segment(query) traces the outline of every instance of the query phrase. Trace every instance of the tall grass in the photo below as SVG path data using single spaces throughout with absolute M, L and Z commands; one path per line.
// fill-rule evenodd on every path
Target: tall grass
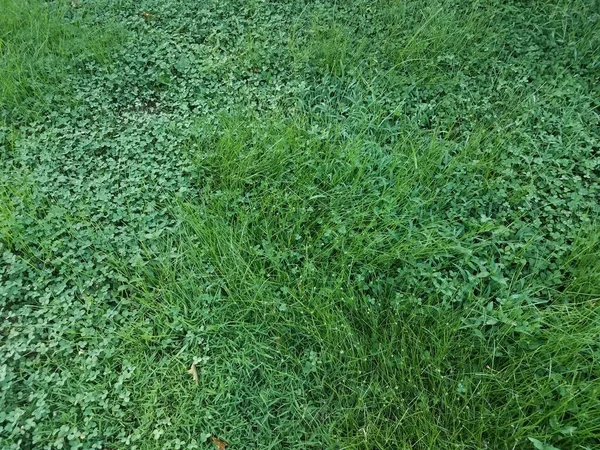
M 89 59 L 106 60 L 110 55 L 110 49 L 116 38 L 116 29 L 110 26 L 105 29 L 89 27 L 83 19 L 88 10 L 76 2 L 62 0 L 51 2 L 39 0 L 0 0 L 0 87 L 0 118 L 3 122 L 33 119 L 43 117 L 44 112 L 56 105 L 59 93 L 64 99 L 68 84 L 65 79 L 76 74 L 76 68 L 81 68 L 81 63 Z
M 171 257 L 148 254 L 148 260 L 164 261 L 150 264 L 142 276 L 146 287 L 136 298 L 152 323 L 154 336 L 202 336 L 197 360 L 200 382 L 196 396 L 173 394 L 178 417 L 192 410 L 202 410 L 201 427 L 246 443 L 255 432 L 275 447 L 322 448 L 517 448 L 532 445 L 528 437 L 561 445 L 591 445 L 599 434 L 597 336 L 600 330 L 597 302 L 597 244 L 593 237 L 574 252 L 571 261 L 578 273 L 562 294 L 556 293 L 548 306 L 524 305 L 518 291 L 507 300 L 486 298 L 495 281 L 478 278 L 464 304 L 447 305 L 431 287 L 439 273 L 429 271 L 432 263 L 441 271 L 444 264 L 461 265 L 486 253 L 485 237 L 495 231 L 484 223 L 462 236 L 439 214 L 453 202 L 442 193 L 460 167 L 477 159 L 464 183 L 476 184 L 496 152 L 481 153 L 481 141 L 468 145 L 443 169 L 444 142 L 420 133 L 406 134 L 392 148 L 361 138 L 342 139 L 334 133 L 326 140 L 300 116 L 290 120 L 275 118 L 250 121 L 239 118 L 222 119 L 217 140 L 201 141 L 196 149 L 199 182 L 203 187 L 198 197 L 178 207 L 184 226 L 166 245 Z M 148 348 L 140 345 L 136 327 L 126 331 L 126 341 L 144 355 Z M 183 354 L 196 347 L 191 339 L 182 349 Z M 536 281 L 525 282 L 535 292 Z M 591 288 L 591 298 L 581 293 Z

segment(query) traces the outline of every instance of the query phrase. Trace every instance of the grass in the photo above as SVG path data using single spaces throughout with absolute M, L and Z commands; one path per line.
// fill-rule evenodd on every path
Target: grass
M 600 24 L 595 1 L 477 3 L 469 5 L 454 1 L 236 2 L 161 0 L 51 4 L 6 1 L 12 13 L 0 19 L 3 46 L 0 100 L 4 121 L 0 134 L 4 171 L 0 176 L 0 439 L 3 448 L 203 449 L 225 440 L 230 448 L 387 448 L 592 449 L 600 443 L 599 311 L 600 285 L 598 74 Z
M 67 76 L 70 67 L 83 64 L 88 60 L 106 60 L 117 31 L 108 25 L 106 29 L 94 30 L 79 25 L 83 20 L 82 14 L 67 1 L 45 2 L 34 0 L 2 0 L 0 7 L 3 11 L 0 20 L 0 55 L 2 63 L 0 67 L 0 107 L 2 111 L 1 121 L 25 121 L 42 117 L 49 109 L 62 79 Z

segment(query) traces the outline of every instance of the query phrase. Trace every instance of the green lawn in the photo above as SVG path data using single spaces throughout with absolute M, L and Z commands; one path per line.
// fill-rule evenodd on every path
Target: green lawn
M 600 3 L 596 0 L 467 1 L 453 0 L 203 0 L 0 0 L 0 446 L 3 450 L 54 449 L 140 450 L 227 449 L 594 449 L 600 447 Z

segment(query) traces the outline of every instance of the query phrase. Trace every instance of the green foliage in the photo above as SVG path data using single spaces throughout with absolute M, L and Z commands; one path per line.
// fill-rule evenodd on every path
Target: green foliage
M 600 244 L 599 10 L 595 1 L 465 3 L 451 0 L 314 2 L 147 0 L 56 2 L 0 0 L 1 66 L 0 189 L 0 447 L 10 449 L 209 449 L 211 434 L 228 441 L 232 448 L 574 448 L 596 448 L 600 431 Z M 199 384 L 186 372 L 195 362 Z
M 70 73 L 69 66 L 80 66 L 89 60 L 101 61 L 107 59 L 111 48 L 117 35 L 117 29 L 113 27 L 91 29 L 82 25 L 88 9 L 79 7 L 79 2 L 28 0 L 0 0 L 0 7 L 0 95 L 0 123 L 41 117 L 52 107 L 60 88 L 67 89 L 65 79 Z

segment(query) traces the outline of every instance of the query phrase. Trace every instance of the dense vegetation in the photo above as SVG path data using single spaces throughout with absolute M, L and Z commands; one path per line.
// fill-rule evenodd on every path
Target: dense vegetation
M 176 449 L 230 448 L 399 449 L 591 449 L 600 446 L 600 5 L 596 0 L 513 1 L 404 0 L 290 1 L 232 0 L 84 0 L 78 1 L 0 0 L 0 447 L 4 449 Z

